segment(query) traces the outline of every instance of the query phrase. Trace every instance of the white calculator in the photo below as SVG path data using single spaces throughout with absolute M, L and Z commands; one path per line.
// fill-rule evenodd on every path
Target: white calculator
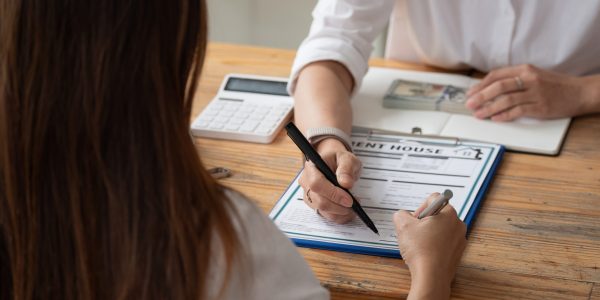
M 225 78 L 216 96 L 192 123 L 191 131 L 194 136 L 245 141 L 260 143 L 270 143 L 276 136 L 278 132 L 290 118 L 293 110 L 293 100 L 286 91 L 287 78 L 273 77 L 239 74 L 229 74 Z

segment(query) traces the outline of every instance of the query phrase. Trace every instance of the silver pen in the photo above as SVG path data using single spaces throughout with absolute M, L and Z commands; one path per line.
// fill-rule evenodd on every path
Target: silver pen
M 438 214 L 449 202 L 449 201 L 453 196 L 453 194 L 451 190 L 446 189 L 443 193 L 437 196 L 426 209 L 425 209 L 418 215 L 418 219 L 420 219 Z

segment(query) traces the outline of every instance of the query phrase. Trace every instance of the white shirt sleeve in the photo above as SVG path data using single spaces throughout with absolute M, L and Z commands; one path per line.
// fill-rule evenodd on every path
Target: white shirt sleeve
M 233 264 L 233 273 L 226 284 L 226 292 L 221 299 L 236 299 L 257 300 L 270 299 L 293 300 L 322 300 L 329 299 L 329 292 L 322 287 L 309 266 L 291 242 L 260 209 L 242 195 L 231 190 L 227 190 L 226 194 L 231 200 L 239 217 L 235 222 L 241 243 L 240 253 L 243 260 Z M 209 286 L 214 289 L 220 286 L 223 262 L 218 248 L 213 259 L 213 273 L 210 277 L 217 278 Z M 216 291 L 212 290 L 209 294 L 216 295 Z
M 308 37 L 304 40 L 299 49 L 293 65 L 288 88 L 290 95 L 294 93 L 297 78 L 301 70 L 308 64 L 317 61 L 332 60 L 342 63 L 350 72 L 355 81 L 354 91 L 360 87 L 362 80 L 368 69 L 368 60 L 373 49 L 373 41 L 382 31 L 388 22 L 395 0 L 377 0 L 373 1 L 357 0 L 320 0 L 312 12 L 313 20 Z

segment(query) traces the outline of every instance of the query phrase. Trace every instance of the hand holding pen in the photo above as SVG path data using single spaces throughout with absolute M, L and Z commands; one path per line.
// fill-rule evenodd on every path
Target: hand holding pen
M 305 201 L 308 206 L 314 209 L 318 209 L 319 213 L 328 220 L 341 224 L 347 223 L 354 219 L 356 216 L 352 209 L 352 198 L 340 188 L 330 183 L 312 162 L 306 162 L 303 172 L 299 179 L 299 183 L 305 191 Z M 340 142 L 334 139 L 325 139 L 318 144 L 319 153 L 323 159 L 335 174 L 340 185 L 346 189 L 350 189 L 358 178 L 362 165 L 359 159 L 351 152 L 347 151 L 344 145 Z
M 348 202 L 340 204 L 349 205 L 354 213 L 358 216 L 365 225 L 375 233 L 378 234 L 378 230 L 373 222 L 356 199 L 349 190 L 340 185 L 335 174 L 329 167 L 317 151 L 312 146 L 296 126 L 291 122 L 286 125 L 287 134 L 298 147 L 306 157 L 306 160 L 311 162 L 327 181 L 338 189 L 332 189 L 337 193 L 343 193 L 342 201 Z M 310 190 L 307 189 L 305 201 L 312 202 L 310 195 Z M 313 176 L 313 178 L 320 178 L 317 176 Z M 307 166 L 310 170 L 310 165 Z
M 400 253 L 408 266 L 413 278 L 411 285 L 411 294 L 419 295 L 419 291 L 425 291 L 438 293 L 436 298 L 443 299 L 449 298 L 450 286 L 459 262 L 466 245 L 466 225 L 459 219 L 455 210 L 451 205 L 442 204 L 449 195 L 445 194 L 434 193 L 413 213 L 401 210 L 394 214 L 394 221 Z M 433 214 L 440 206 L 441 208 L 437 214 Z M 424 217 L 419 218 L 419 214 Z

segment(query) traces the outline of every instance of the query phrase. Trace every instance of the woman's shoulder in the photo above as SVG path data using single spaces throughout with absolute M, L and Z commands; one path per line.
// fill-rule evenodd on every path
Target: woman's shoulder
M 232 205 L 232 215 L 242 245 L 241 254 L 244 258 L 240 267 L 243 272 L 235 274 L 240 278 L 233 278 L 228 283 L 241 286 L 235 287 L 231 286 L 227 290 L 232 294 L 227 298 L 234 299 L 241 295 L 245 299 L 329 299 L 328 292 L 321 286 L 308 265 L 299 253 L 294 245 L 252 201 L 238 192 L 228 189 L 224 191 Z M 241 290 L 245 290 L 242 294 L 238 294 Z M 244 284 L 248 289 L 241 288 Z

